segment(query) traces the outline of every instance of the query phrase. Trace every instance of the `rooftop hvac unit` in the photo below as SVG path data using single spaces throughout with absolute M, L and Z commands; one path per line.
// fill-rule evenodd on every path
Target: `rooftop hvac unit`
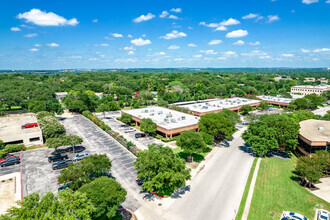
M 199 107 L 197 105 L 193 105 L 194 109 L 195 108 Z
M 198 117 L 195 117 L 195 119 L 198 119 Z
M 201 106 L 201 104 L 200 104 L 197 106 Z
M 142 110 L 142 113 L 148 113 L 150 111 L 146 110 Z
M 164 121 L 167 123 L 169 123 L 169 119 L 168 118 L 164 118 Z
M 154 113 L 150 113 L 150 116 L 154 116 Z
M 177 121 L 173 118 L 171 118 L 171 122 L 173 123 L 177 123 Z
M 140 118 L 143 116 L 139 115 L 137 116 Z
M 150 110 L 150 112 L 154 112 L 154 110 Z
M 216 107 L 215 103 L 213 106 L 214 107 Z
M 184 120 L 187 118 L 184 116 L 182 116 L 181 119 Z
M 203 106 L 202 109 L 208 109 L 208 106 Z
M 159 111 L 158 114 L 159 115 L 163 114 L 163 112 L 161 111 Z
M 244 100 L 241 101 L 246 102 L 248 101 L 244 99 Z
M 222 101 L 220 101 L 220 104 L 222 104 Z

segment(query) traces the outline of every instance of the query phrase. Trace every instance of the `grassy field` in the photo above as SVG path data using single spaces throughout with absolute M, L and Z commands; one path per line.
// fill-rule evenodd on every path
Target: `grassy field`
M 283 211 L 292 211 L 304 215 L 311 220 L 314 219 L 315 211 L 316 208 L 323 208 L 330 211 L 330 204 L 314 195 L 304 188 L 299 185 L 298 183 L 291 179 L 294 175 L 292 171 L 295 165 L 292 160 L 283 160 L 275 158 L 263 158 L 261 162 L 255 187 L 248 218 L 249 220 L 270 219 L 279 219 Z
M 243 194 L 240 204 L 239 209 L 236 215 L 236 220 L 240 220 L 242 217 L 244 210 L 246 202 L 250 187 L 253 175 L 258 159 L 257 157 L 255 158 L 254 159 L 253 164 L 252 164 L 250 172 L 248 178 Z
M 193 153 L 192 155 L 194 159 L 194 161 L 198 163 L 202 161 L 207 154 L 212 150 L 213 146 L 211 145 L 207 145 L 207 147 L 205 148 L 203 152 L 199 153 Z M 183 151 L 184 150 L 179 147 L 172 149 L 174 153 L 180 155 L 178 156 L 186 160 L 189 155 L 183 152 Z

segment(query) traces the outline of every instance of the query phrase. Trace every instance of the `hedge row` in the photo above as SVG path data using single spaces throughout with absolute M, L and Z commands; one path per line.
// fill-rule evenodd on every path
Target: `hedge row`
M 87 118 L 89 119 L 95 124 L 103 130 L 107 132 L 108 131 L 112 129 L 101 120 L 97 117 L 93 115 L 90 111 L 84 111 L 82 114 Z
M 17 145 L 15 144 L 8 144 L 4 149 L 0 150 L 0 158 L 2 158 L 5 154 L 10 153 L 18 152 L 21 151 L 25 151 L 26 149 L 26 147 L 22 144 Z

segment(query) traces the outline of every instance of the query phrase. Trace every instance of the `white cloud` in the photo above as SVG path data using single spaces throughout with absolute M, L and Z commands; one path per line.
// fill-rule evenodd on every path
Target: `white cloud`
M 37 47 L 41 47 L 43 45 L 39 44 L 36 44 L 33 46 Z
M 140 35 L 143 37 L 147 37 L 147 35 L 145 34 Z
M 225 20 L 220 23 L 220 25 L 227 26 L 232 25 L 236 25 L 241 23 L 237 20 L 232 18 L 227 19 L 229 20 Z
M 220 26 L 216 28 L 215 31 L 226 31 L 227 29 L 228 28 L 224 26 Z
M 207 44 L 210 45 L 216 45 L 222 43 L 222 40 L 212 40 Z
M 258 41 L 254 42 L 250 42 L 249 45 L 255 46 L 260 45 L 260 42 Z
M 243 53 L 240 55 L 252 57 L 255 56 L 264 56 L 269 55 L 267 53 L 259 50 L 254 50 L 248 53 Z
M 182 12 L 181 8 L 172 8 L 170 11 L 172 12 L 181 13 Z
M 251 19 L 256 18 L 260 15 L 251 13 L 250 14 L 243 16 L 242 19 Z
M 90 58 L 89 61 L 96 61 L 98 59 L 96 58 Z
M 269 15 L 267 16 L 268 20 L 267 22 L 270 23 L 280 20 L 281 19 L 277 16 L 279 15 Z
M 92 21 L 93 23 L 97 23 L 98 21 L 98 19 L 93 19 Z
M 134 19 L 133 18 L 133 22 L 138 23 L 143 21 L 147 21 L 152 19 L 156 16 L 150 13 L 146 14 L 148 15 L 142 15 Z
M 193 28 L 189 26 L 188 29 L 192 30 Z M 329 0 L 329 1 L 330 1 L 330 0 Z
M 212 23 L 208 24 L 205 22 L 201 22 L 198 24 L 206 27 L 208 27 L 215 28 L 220 26 L 220 24 L 216 23 Z
M 175 58 L 174 61 L 184 61 L 184 59 L 182 58 Z
M 129 50 L 128 55 L 134 55 L 134 51 L 130 51 Z
M 248 35 L 248 31 L 246 30 L 238 29 L 240 30 L 236 30 L 228 33 L 226 35 L 227 38 L 234 38 L 243 37 Z
M 128 38 L 132 38 L 133 36 L 130 34 L 127 35 Z
M 236 57 L 237 55 L 238 54 L 234 51 L 227 51 L 222 53 L 224 54 L 222 55 L 229 57 Z
M 171 45 L 167 48 L 173 50 L 181 48 L 177 45 Z
M 37 48 L 32 48 L 28 51 L 33 52 L 38 52 L 40 50 Z
M 103 38 L 107 40 L 112 40 L 110 37 L 106 36 Z
M 316 49 L 312 51 L 316 53 L 323 52 L 330 52 L 330 48 L 322 48 L 320 49 Z
M 71 55 L 73 56 L 69 56 L 68 58 L 77 59 L 81 59 L 82 57 L 83 56 L 75 55 Z
M 155 53 L 154 55 L 158 56 L 162 56 L 167 54 L 164 52 L 158 52 L 160 53 Z
M 21 29 L 17 27 L 11 27 L 11 29 L 10 30 L 15 32 L 20 31 L 21 31 Z
M 179 32 L 175 30 L 174 29 L 171 33 L 167 33 L 165 36 L 161 36 L 160 38 L 167 39 L 173 39 L 185 37 L 188 35 L 182 32 Z
M 264 56 L 259 56 L 259 59 L 270 59 L 272 58 L 268 55 Z
M 327 0 L 326 3 L 330 4 L 330 0 Z
M 133 58 L 125 58 L 127 59 L 123 58 L 117 58 L 119 59 L 115 59 L 114 62 L 122 63 L 137 62 L 138 60 L 139 59 Z
M 168 16 L 170 14 L 166 11 L 163 11 L 161 15 L 159 15 L 160 18 L 164 18 Z
M 310 4 L 319 2 L 319 0 L 302 0 L 302 3 L 306 4 Z M 327 1 L 327 3 L 328 3 L 328 2 Z
M 203 50 L 198 51 L 205 54 L 209 54 L 213 55 L 217 54 L 217 52 L 213 50 L 207 50 L 205 51 Z
M 235 45 L 244 45 L 246 43 L 244 41 L 240 40 L 237 41 L 232 44 Z
M 122 49 L 124 50 L 135 50 L 133 46 L 127 46 Z
M 32 38 L 37 36 L 37 34 L 35 33 L 30 33 L 32 34 L 27 34 L 23 36 L 25 37 Z
M 168 18 L 172 19 L 176 19 L 174 20 L 178 19 L 178 17 L 174 15 L 170 15 Z
M 301 49 L 301 52 L 306 53 L 310 52 L 310 50 L 305 49 Z
M 286 57 L 293 57 L 295 55 L 291 54 L 281 54 L 281 56 Z
M 60 45 L 56 43 L 51 43 L 49 44 L 45 44 L 49 47 L 59 47 Z
M 106 43 L 101 43 L 103 44 L 95 44 L 96 47 L 100 46 L 103 47 L 108 47 L 110 45 Z
M 200 55 L 193 55 L 194 58 L 201 58 L 203 56 L 199 54 Z
M 112 33 L 111 35 L 116 38 L 122 38 L 124 36 L 122 34 L 116 33 Z
M 24 12 L 23 14 L 18 14 L 17 18 L 21 19 L 25 19 L 27 23 L 28 22 L 41 26 L 67 26 L 65 25 L 73 26 L 77 25 L 79 23 L 76 18 L 73 18 L 69 20 L 52 12 L 40 11 L 42 10 L 36 9 L 32 9 L 28 12 Z
M 197 45 L 192 43 L 188 44 L 188 47 L 197 47 Z
M 143 46 L 151 44 L 151 41 L 147 39 L 145 40 L 142 39 L 142 38 L 139 38 L 129 41 L 136 46 Z

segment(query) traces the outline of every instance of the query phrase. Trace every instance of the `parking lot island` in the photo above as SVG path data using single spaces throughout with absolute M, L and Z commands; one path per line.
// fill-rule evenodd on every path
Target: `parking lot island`
M 182 133 L 183 131 L 194 130 L 198 130 L 198 122 L 200 118 L 196 116 L 191 115 L 177 111 L 161 107 L 152 106 L 147 108 L 127 110 L 122 110 L 122 113 L 126 113 L 132 116 L 132 119 L 138 124 L 141 120 L 145 118 L 149 118 L 157 124 L 157 131 L 163 134 L 167 137 L 172 137 L 174 135 Z

